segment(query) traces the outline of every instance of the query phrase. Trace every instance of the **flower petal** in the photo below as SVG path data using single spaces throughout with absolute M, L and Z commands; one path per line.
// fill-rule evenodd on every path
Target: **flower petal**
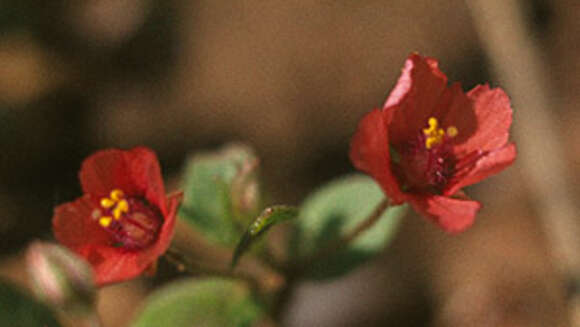
M 125 281 L 134 278 L 138 276 L 146 270 L 148 266 L 145 262 L 139 262 L 139 251 L 128 251 L 125 249 L 108 246 L 90 245 L 81 247 L 74 250 L 89 262 L 93 268 L 96 285 L 101 286 L 113 283 Z
M 456 128 L 459 133 L 453 138 L 453 142 L 457 144 L 464 143 L 478 131 L 478 123 L 476 115 L 474 111 L 473 101 L 464 93 L 459 83 L 454 83 L 445 90 L 441 97 L 437 109 L 433 112 L 433 117 L 437 117 L 441 120 L 441 125 L 444 130 L 452 126 Z
M 401 191 L 397 181 L 391 170 L 391 161 L 389 147 L 389 140 L 387 127 L 390 117 L 390 113 L 375 109 L 363 117 L 359 123 L 358 128 L 351 141 L 350 150 L 350 158 L 354 166 L 360 170 L 365 172 L 372 176 L 380 185 L 388 197 L 396 204 L 402 203 L 405 199 L 404 195 Z
M 114 189 L 120 189 L 128 194 L 132 194 L 139 193 L 133 182 L 129 173 L 129 169 L 124 151 L 117 149 L 100 150 L 83 161 L 79 175 L 82 189 L 85 194 L 90 194 L 96 202 L 101 198 L 108 197 L 110 192 Z
M 167 213 L 166 208 L 166 201 L 165 192 L 161 170 L 157 157 L 153 151 L 144 147 L 138 147 L 126 152 L 129 170 L 133 182 L 139 190 L 145 190 L 145 198 L 148 202 L 157 206 L 165 217 Z
M 55 208 L 52 222 L 53 226 L 53 231 L 56 239 L 61 243 L 69 247 L 73 247 L 88 243 L 95 244 L 108 244 L 110 241 L 110 234 L 100 227 L 92 215 L 97 209 L 87 195 L 86 195 L 72 202 L 62 204 Z
M 450 181 L 443 193 L 446 195 L 452 195 L 454 194 L 463 187 L 477 183 L 484 179 L 501 171 L 513 163 L 516 157 L 516 149 L 515 144 L 510 143 L 499 149 L 485 153 L 475 160 L 474 163 L 458 172 Z
M 490 89 L 488 85 L 479 85 L 467 93 L 467 97 L 471 100 L 471 108 L 463 109 L 458 108 L 448 114 L 446 121 L 457 126 L 459 133 L 453 151 L 457 157 L 461 157 L 475 150 L 486 151 L 491 151 L 502 147 L 508 142 L 509 130 L 512 120 L 512 111 L 509 98 L 501 88 Z M 465 139 L 461 138 L 462 129 L 469 130 L 470 126 L 464 127 L 465 123 L 469 124 L 469 120 L 476 119 L 476 129 L 472 135 Z
M 474 221 L 477 211 L 481 208 L 481 204 L 476 201 L 452 198 L 443 196 L 433 196 L 423 197 L 415 196 L 410 201 L 414 209 L 419 213 L 432 220 L 448 233 L 459 233 L 472 225 Z
M 84 192 L 91 195 L 95 201 L 108 196 L 113 189 L 120 189 L 127 194 L 144 196 L 148 202 L 157 206 L 164 215 L 166 214 L 166 208 L 163 181 L 158 161 L 154 153 L 149 149 L 142 147 L 138 147 L 128 151 L 113 149 L 99 151 L 89 157 L 83 162 L 79 176 L 81 181 L 81 185 Z
M 168 213 L 165 217 L 164 222 L 159 232 L 158 238 L 154 245 L 144 251 L 148 252 L 143 254 L 140 260 L 151 261 L 145 257 L 150 256 L 156 258 L 163 254 L 169 247 L 174 234 L 177 217 L 177 211 L 181 202 L 183 194 L 179 193 L 170 196 L 167 200 Z
M 446 88 L 447 78 L 438 68 L 438 64 L 436 60 L 428 57 L 422 57 L 417 54 L 411 54 L 406 61 L 401 75 L 398 80 L 396 85 L 386 101 L 383 110 L 388 111 L 394 110 L 392 123 L 389 127 L 389 132 L 392 144 L 399 144 L 415 137 L 418 132 L 423 128 L 438 106 L 441 96 Z

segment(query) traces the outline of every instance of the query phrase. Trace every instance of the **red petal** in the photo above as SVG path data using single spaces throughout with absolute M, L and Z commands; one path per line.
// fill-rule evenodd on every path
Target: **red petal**
M 405 197 L 402 193 L 396 179 L 391 170 L 391 160 L 389 150 L 389 141 L 387 127 L 390 117 L 389 112 L 382 112 L 381 110 L 375 109 L 363 117 L 359 123 L 358 128 L 351 141 L 350 150 L 350 158 L 356 168 L 365 172 L 372 176 L 380 185 L 385 193 L 396 204 L 404 202 Z
M 72 202 L 63 204 L 55 208 L 52 222 L 53 224 L 53 231 L 56 239 L 61 243 L 69 247 L 74 247 L 85 244 L 108 244 L 110 241 L 110 234 L 100 227 L 93 218 L 93 212 L 97 209 L 87 195 L 86 195 Z
M 164 223 L 159 233 L 158 239 L 153 246 L 152 246 L 146 250 L 151 252 L 147 253 L 142 256 L 148 255 L 156 258 L 163 254 L 167 250 L 170 245 L 174 233 L 177 214 L 177 211 L 182 198 L 182 193 L 181 193 L 170 196 L 167 200 L 168 212 L 165 218 Z
M 139 147 L 128 151 L 114 149 L 99 151 L 89 157 L 83 162 L 80 173 L 81 184 L 84 192 L 93 196 L 95 200 L 108 196 L 111 190 L 116 189 L 120 189 L 127 194 L 144 196 L 150 203 L 158 206 L 164 215 L 166 212 L 163 182 L 158 161 L 155 155 L 150 149 Z
M 159 207 L 160 211 L 165 215 L 167 214 L 166 207 L 166 202 L 165 191 L 160 166 L 157 158 L 154 152 L 148 148 L 138 147 L 126 152 L 126 154 L 131 174 L 132 180 L 139 190 L 146 190 L 144 195 L 148 202 Z
M 446 120 L 452 125 L 456 126 L 459 132 L 455 142 L 458 143 L 453 150 L 457 157 L 461 157 L 475 150 L 486 151 L 491 151 L 502 147 L 508 142 L 509 130 L 512 120 L 512 111 L 508 97 L 501 88 L 490 89 L 488 85 L 479 85 L 467 93 L 467 97 L 471 100 L 471 108 L 450 112 Z M 475 129 L 468 138 L 464 138 L 461 134 L 470 130 L 473 120 L 475 120 Z
M 433 114 L 437 107 L 443 92 L 446 90 L 447 78 L 438 68 L 436 59 L 422 57 L 417 54 L 411 54 L 406 61 L 401 75 L 396 85 L 390 94 L 384 106 L 385 111 L 395 110 L 395 112 L 389 130 L 392 144 L 399 144 L 414 138 L 421 129 L 426 126 L 428 120 Z
M 139 262 L 139 251 L 127 251 L 122 248 L 117 248 L 109 246 L 102 246 L 88 245 L 75 250 L 92 265 L 95 277 L 95 281 L 98 286 L 124 281 L 134 278 L 142 274 L 149 265 Z
M 463 91 L 459 83 L 454 83 L 445 90 L 440 99 L 437 109 L 433 112 L 433 116 L 440 120 L 442 128 L 446 130 L 448 127 L 452 126 L 456 127 L 459 133 L 453 140 L 456 143 L 463 143 L 475 134 L 478 127 L 476 114 L 474 112 L 473 103 Z
M 102 150 L 95 153 L 88 157 L 82 164 L 79 176 L 83 192 L 92 196 L 96 199 L 108 196 L 112 189 L 121 189 L 127 193 L 136 193 L 137 191 L 132 182 L 130 177 L 129 170 L 125 157 L 125 151 L 117 149 L 110 149 L 108 150 Z
M 474 184 L 488 177 L 501 171 L 513 163 L 516 157 L 516 146 L 512 143 L 509 144 L 499 149 L 487 153 L 483 155 L 472 165 L 461 172 L 452 179 L 447 186 L 444 192 L 445 195 L 452 195 L 462 188 L 469 185 Z
M 415 210 L 426 217 L 432 220 L 448 233 L 457 233 L 462 231 L 469 227 L 473 224 L 477 211 L 481 208 L 481 204 L 476 201 L 458 199 L 441 196 L 430 196 L 426 197 L 414 197 L 410 201 Z

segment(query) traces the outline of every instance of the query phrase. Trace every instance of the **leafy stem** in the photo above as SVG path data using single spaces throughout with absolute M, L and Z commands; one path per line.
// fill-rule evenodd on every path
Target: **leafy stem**
M 282 287 L 284 283 L 284 277 L 265 265 L 258 259 L 252 256 L 248 256 L 242 260 L 235 269 L 230 269 L 230 261 L 234 252 L 230 249 L 213 244 L 208 241 L 200 234 L 191 228 L 185 222 L 177 221 L 176 232 L 172 245 L 166 253 L 165 258 L 171 263 L 175 265 L 178 270 L 194 274 L 205 275 L 213 275 L 236 278 L 246 281 L 251 287 L 260 292 L 268 293 L 276 290 Z
M 348 233 L 330 242 L 324 247 L 320 248 L 317 252 L 295 264 L 289 269 L 295 273 L 299 273 L 314 263 L 324 258 L 333 256 L 345 248 L 359 236 L 370 228 L 374 226 L 385 211 L 387 209 L 391 206 L 391 202 L 387 197 L 379 203 L 368 217 L 362 221 L 352 230 Z

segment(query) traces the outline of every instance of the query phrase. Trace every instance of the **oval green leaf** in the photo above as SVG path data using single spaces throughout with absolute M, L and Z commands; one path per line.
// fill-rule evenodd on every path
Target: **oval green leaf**
M 370 215 L 378 204 L 386 197 L 378 185 L 369 177 L 362 175 L 351 175 L 331 182 L 308 197 L 301 206 L 292 243 L 294 262 L 300 262 L 310 257 L 334 241 L 347 234 Z M 395 234 L 400 218 L 406 211 L 406 206 L 396 206 L 387 209 L 376 223 L 344 248 L 329 257 L 312 262 L 306 267 L 305 276 L 315 279 L 325 279 L 338 277 L 352 270 L 382 251 Z
M 192 224 L 211 240 L 229 246 L 234 245 L 248 223 L 257 213 L 250 210 L 241 210 L 253 206 L 248 201 L 259 201 L 259 190 L 254 190 L 257 186 L 257 179 L 253 173 L 257 164 L 257 159 L 249 147 L 238 144 L 234 144 L 225 147 L 219 151 L 196 154 L 189 159 L 186 165 L 184 180 L 184 197 L 179 216 Z
M 226 326 L 237 327 L 250 327 L 261 315 L 261 308 L 243 283 L 218 278 L 210 279 L 188 279 L 175 282 L 153 293 L 146 301 L 140 315 L 131 326 L 136 327 L 157 327 L 161 326 L 182 327 L 200 326 L 209 327 L 222 327 Z

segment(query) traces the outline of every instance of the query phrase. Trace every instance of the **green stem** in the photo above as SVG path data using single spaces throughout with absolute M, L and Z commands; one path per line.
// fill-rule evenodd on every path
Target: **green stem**
M 363 233 L 376 224 L 385 211 L 391 204 L 389 199 L 385 199 L 380 202 L 369 216 L 355 227 L 352 231 L 333 241 L 329 242 L 327 246 L 322 248 L 311 256 L 292 265 L 286 268 L 286 283 L 277 295 L 272 306 L 272 315 L 274 319 L 279 321 L 282 314 L 287 304 L 293 293 L 295 284 L 299 279 L 301 274 L 310 266 L 321 259 L 335 255 L 356 239 Z
M 193 274 L 204 275 L 213 275 L 236 278 L 243 280 L 258 291 L 269 293 L 280 289 L 284 283 L 285 278 L 253 256 L 245 256 L 244 258 L 235 269 L 230 269 L 230 262 L 233 254 L 232 250 L 212 243 L 208 241 L 200 234 L 195 231 L 185 223 L 178 221 L 176 228 L 176 233 L 170 248 L 166 253 L 165 258 L 179 270 Z
M 363 233 L 374 225 L 379 219 L 385 211 L 385 210 L 391 206 L 390 200 L 387 197 L 378 204 L 370 215 L 364 220 L 358 224 L 355 228 L 345 235 L 333 241 L 331 241 L 324 247 L 309 257 L 303 260 L 289 269 L 295 273 L 299 273 L 314 263 L 324 258 L 333 256 L 346 247 Z

